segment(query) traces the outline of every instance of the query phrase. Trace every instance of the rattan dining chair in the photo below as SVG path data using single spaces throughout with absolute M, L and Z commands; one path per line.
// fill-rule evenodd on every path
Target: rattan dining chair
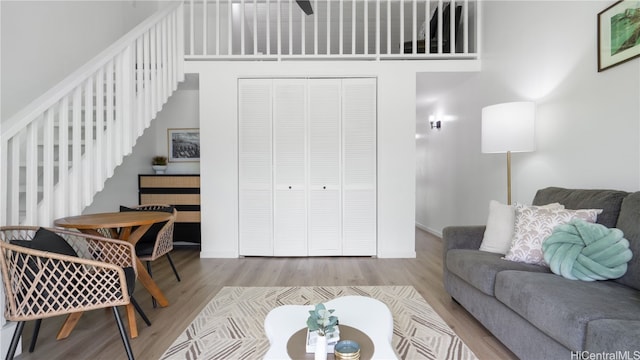
M 173 242 L 174 224 L 178 214 L 176 209 L 172 206 L 164 204 L 148 204 L 129 207 L 131 210 L 142 211 L 163 211 L 172 213 L 173 217 L 165 223 L 154 224 L 138 242 L 136 245 L 136 253 L 141 261 L 145 261 L 148 272 L 152 277 L 151 262 L 164 256 L 166 256 L 177 280 L 181 281 L 180 277 L 170 254 L 173 249 Z
M 0 264 L 6 300 L 5 319 L 18 322 L 6 358 L 12 360 L 26 321 L 37 320 L 30 348 L 31 352 L 37 339 L 40 321 L 45 318 L 103 308 L 111 307 L 128 357 L 134 359 L 127 333 L 117 307 L 123 305 L 127 306 L 130 315 L 131 295 L 135 282 L 136 274 L 134 248 L 127 242 L 89 235 L 73 231 L 49 228 L 0 226 Z

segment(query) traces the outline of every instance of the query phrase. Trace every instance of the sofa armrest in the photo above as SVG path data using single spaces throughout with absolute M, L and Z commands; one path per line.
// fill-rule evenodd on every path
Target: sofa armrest
M 449 250 L 456 249 L 465 249 L 476 250 L 480 248 L 486 226 L 450 226 L 444 228 L 442 237 L 443 243 L 442 262 L 443 260 L 443 279 L 445 288 L 449 294 L 452 294 L 451 289 L 450 276 L 447 265 L 447 254 Z
M 443 250 L 446 255 L 447 250 L 456 249 L 479 249 L 483 238 L 486 226 L 451 226 L 443 229 Z

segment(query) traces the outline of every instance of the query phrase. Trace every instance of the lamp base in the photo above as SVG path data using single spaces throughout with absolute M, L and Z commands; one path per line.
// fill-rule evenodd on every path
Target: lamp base
M 512 204 L 511 193 L 511 151 L 507 151 L 507 205 L 511 205 Z

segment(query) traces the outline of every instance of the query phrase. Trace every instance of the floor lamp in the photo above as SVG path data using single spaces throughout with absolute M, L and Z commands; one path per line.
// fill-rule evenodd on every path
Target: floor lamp
M 535 104 L 532 102 L 510 102 L 484 107 L 482 110 L 482 136 L 481 134 L 482 153 L 507 153 L 507 200 L 509 205 L 511 205 L 511 152 L 530 152 L 535 150 Z

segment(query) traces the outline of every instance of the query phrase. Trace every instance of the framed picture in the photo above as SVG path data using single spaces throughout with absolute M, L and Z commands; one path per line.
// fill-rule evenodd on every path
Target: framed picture
M 598 71 L 604 70 L 639 56 L 640 54 L 640 0 L 622 0 L 615 3 L 598 14 Z
M 189 129 L 168 129 L 169 163 L 170 162 L 181 162 L 200 161 L 200 138 L 199 129 L 195 128 Z

